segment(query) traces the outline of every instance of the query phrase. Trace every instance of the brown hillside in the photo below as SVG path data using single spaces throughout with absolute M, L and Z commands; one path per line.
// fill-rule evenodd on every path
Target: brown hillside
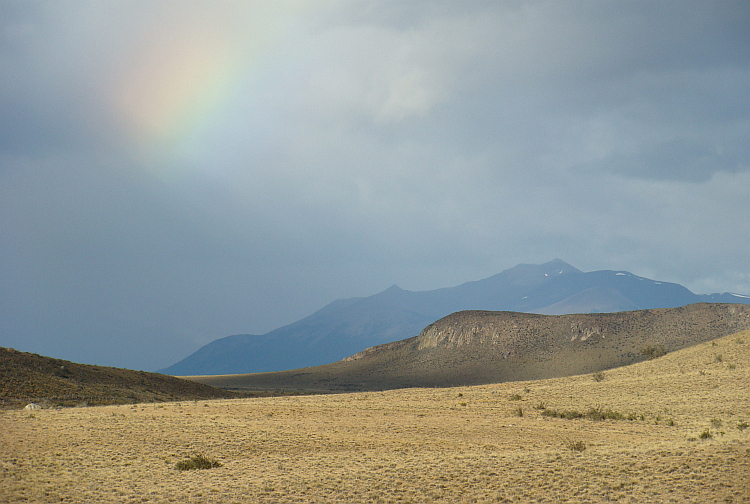
M 670 352 L 750 328 L 750 306 L 731 304 L 709 304 L 701 303 L 679 308 L 647 310 L 601 314 L 581 314 L 552 316 L 510 312 L 466 311 L 452 314 L 428 326 L 416 337 L 370 348 L 342 361 L 323 366 L 283 372 L 240 375 L 194 377 L 190 379 L 215 386 L 247 390 L 291 389 L 325 391 L 377 390 L 410 387 L 454 386 L 541 379 L 591 373 L 647 360 L 644 350 L 648 348 Z
M 237 397 L 237 394 L 198 383 L 160 374 L 116 368 L 80 364 L 0 347 L 0 408 L 11 408 L 22 407 L 31 402 L 35 402 L 50 406 L 71 406 L 83 404 L 94 405 Z

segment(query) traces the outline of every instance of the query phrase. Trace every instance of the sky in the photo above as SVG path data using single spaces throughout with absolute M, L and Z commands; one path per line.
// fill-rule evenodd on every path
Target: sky
M 396 284 L 407 290 L 428 290 L 485 278 L 521 263 L 540 263 L 559 258 L 584 271 L 611 269 L 684 285 L 696 293 L 750 292 L 750 2 L 742 1 L 384 1 L 0 1 L 0 345 L 84 363 L 153 370 L 169 366 L 212 340 L 234 334 L 261 334 L 297 320 L 337 299 L 372 295 Z

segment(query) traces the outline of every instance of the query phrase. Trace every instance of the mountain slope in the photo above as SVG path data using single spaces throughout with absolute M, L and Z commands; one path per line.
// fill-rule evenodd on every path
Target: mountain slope
M 91 405 L 163 401 L 227 398 L 238 397 L 234 393 L 178 378 L 147 372 L 108 367 L 85 365 L 0 347 L 0 408 L 22 407 L 31 402 L 41 402 L 51 405 L 71 406 L 84 403 Z
M 454 313 L 428 326 L 416 337 L 370 348 L 341 361 L 322 366 L 283 372 L 227 376 L 191 377 L 197 381 L 214 386 L 245 390 L 272 390 L 276 389 L 334 391 L 377 390 L 399 388 L 470 385 L 560 377 L 606 370 L 645 360 L 650 356 L 643 349 L 652 348 L 651 358 L 664 351 L 670 352 L 750 328 L 750 305 L 698 303 L 685 307 L 600 314 L 545 315 L 511 312 L 470 311 Z
M 183 360 L 161 371 L 168 374 L 181 375 L 229 374 L 285 370 L 320 365 L 337 361 L 366 348 L 415 336 L 427 325 L 451 313 L 464 310 L 510 311 L 551 314 L 602 312 L 675 307 L 704 301 L 750 303 L 750 299 L 729 294 L 700 296 L 677 284 L 653 281 L 622 271 L 598 271 L 585 273 L 558 259 L 541 265 L 522 264 L 486 279 L 465 283 L 456 287 L 419 292 L 406 291 L 395 286 L 369 297 L 335 301 L 310 316 L 261 336 L 245 335 L 230 336 L 211 342 Z

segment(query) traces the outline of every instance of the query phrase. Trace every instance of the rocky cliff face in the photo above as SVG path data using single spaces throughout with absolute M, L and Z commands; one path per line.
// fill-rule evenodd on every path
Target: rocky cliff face
M 608 338 L 612 340 L 625 338 L 634 341 L 651 342 L 662 345 L 671 350 L 750 327 L 750 306 L 730 304 L 709 305 L 702 303 L 680 308 L 648 310 L 600 314 L 581 314 L 550 316 L 510 312 L 469 311 L 452 314 L 426 327 L 416 338 L 418 351 L 459 351 L 481 346 L 484 351 L 505 356 L 543 350 L 551 350 L 584 344 L 600 343 Z

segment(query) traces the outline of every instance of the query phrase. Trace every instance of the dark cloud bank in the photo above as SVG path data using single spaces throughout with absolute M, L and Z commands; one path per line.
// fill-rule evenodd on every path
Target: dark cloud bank
M 746 2 L 517 2 L 362 2 L 243 4 L 120 2 L 4 2 L 0 8 L 0 307 L 0 344 L 83 362 L 151 369 L 168 366 L 212 339 L 236 333 L 263 333 L 306 315 L 335 299 L 373 294 L 395 283 L 408 290 L 426 290 L 486 277 L 521 262 L 541 263 L 559 256 L 582 270 L 621 269 L 655 279 L 678 282 L 698 293 L 730 291 L 750 294 L 750 101 L 750 8 Z

